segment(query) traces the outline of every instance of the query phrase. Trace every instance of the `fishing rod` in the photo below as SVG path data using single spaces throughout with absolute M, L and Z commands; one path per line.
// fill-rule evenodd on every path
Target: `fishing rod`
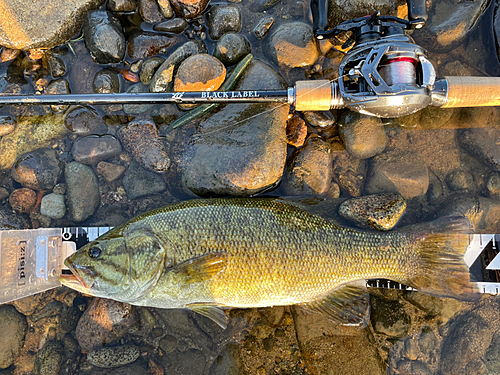
M 0 105 L 20 105 L 24 104 L 63 105 L 139 104 L 186 103 L 288 103 L 298 111 L 315 111 L 345 108 L 376 117 L 393 118 L 412 114 L 430 105 L 445 108 L 492 106 L 500 106 L 500 77 L 448 77 L 436 78 L 436 72 L 424 49 L 416 44 L 406 32 L 424 27 L 427 17 L 425 0 L 407 0 L 409 21 L 393 16 L 382 16 L 378 13 L 344 22 L 328 30 L 328 0 L 311 0 L 311 6 L 315 36 L 318 40 L 334 38 L 342 32 L 352 32 L 343 48 L 352 47 L 340 63 L 337 81 L 317 80 L 297 81 L 294 86 L 284 90 L 253 90 L 153 93 L 80 94 L 44 95 L 0 95 Z

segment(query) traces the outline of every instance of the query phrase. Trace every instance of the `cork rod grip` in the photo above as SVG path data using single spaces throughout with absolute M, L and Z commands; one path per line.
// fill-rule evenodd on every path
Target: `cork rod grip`
M 500 106 L 500 77 L 462 77 L 457 76 L 453 77 L 443 77 L 448 81 L 449 89 L 446 103 L 441 108 L 473 107 L 482 106 Z
M 332 96 L 332 86 L 330 81 L 326 80 L 313 80 L 309 81 L 297 81 L 295 87 L 295 107 L 297 111 L 309 111 L 307 110 L 315 111 L 328 110 L 331 108 Z

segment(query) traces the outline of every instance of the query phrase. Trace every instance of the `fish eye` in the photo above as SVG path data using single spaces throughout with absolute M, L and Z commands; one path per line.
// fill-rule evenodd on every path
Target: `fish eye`
M 99 257 L 101 255 L 102 251 L 99 247 L 94 246 L 89 249 L 89 256 L 94 259 Z

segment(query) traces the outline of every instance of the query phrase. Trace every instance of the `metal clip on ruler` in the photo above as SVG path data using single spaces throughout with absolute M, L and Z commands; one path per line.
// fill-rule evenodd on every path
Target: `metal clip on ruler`
M 113 227 L 74 227 L 72 228 L 21 230 L 0 231 L 0 304 L 9 302 L 60 286 L 59 276 L 65 272 L 70 272 L 63 266 L 64 259 L 81 247 L 97 238 Z M 481 293 L 499 294 L 500 288 L 500 258 L 499 254 L 500 235 L 476 234 L 471 236 L 470 244 L 464 259 L 470 270 L 472 277 L 476 281 Z M 391 280 L 367 280 L 367 286 L 407 290 L 412 289 Z

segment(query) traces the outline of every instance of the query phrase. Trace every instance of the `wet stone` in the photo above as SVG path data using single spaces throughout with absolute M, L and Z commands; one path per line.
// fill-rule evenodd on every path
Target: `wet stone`
M 115 69 L 105 68 L 96 73 L 94 77 L 93 84 L 93 91 L 99 94 L 116 93 L 120 93 L 120 81 L 118 73 Z
M 7 198 L 8 198 L 10 194 L 9 195 L 9 191 L 6 188 L 2 187 L 0 187 L 0 201 L 2 201 Z
M 220 4 L 216 5 L 213 5 L 207 15 L 207 24 L 210 38 L 217 41 L 222 35 L 228 32 L 233 32 L 238 33 L 241 29 L 241 10 L 239 6 L 235 4 L 229 4 L 225 5 Z
M 248 54 L 251 52 L 251 48 L 250 43 L 246 37 L 240 34 L 230 32 L 223 35 L 217 42 L 214 53 L 214 56 L 227 66 L 233 65 L 237 63 Z
M 43 197 L 41 201 L 40 210 L 41 214 L 53 219 L 59 219 L 65 216 L 66 210 L 65 200 L 63 195 L 59 194 L 52 193 Z
M 113 135 L 104 135 L 102 136 L 94 135 L 78 138 L 73 144 L 72 153 L 74 160 L 80 163 L 90 165 L 96 164 L 101 161 L 108 159 L 121 153 L 122 149 L 120 142 Z
M 274 23 L 274 18 L 270 16 L 264 18 L 262 18 L 254 28 L 252 31 L 255 36 L 259 39 L 263 39 L 269 32 L 271 28 Z
M 195 18 L 202 13 L 208 4 L 210 0 L 170 0 L 171 4 L 177 16 L 183 18 L 190 19 Z
M 285 194 L 289 195 L 326 194 L 329 190 L 332 178 L 332 157 L 330 144 L 321 138 L 316 136 L 312 136 L 307 140 L 302 148 L 294 151 L 288 161 L 283 188 Z
M 138 4 L 138 0 L 108 0 L 107 5 L 107 6 L 110 11 L 117 12 L 131 12 L 136 11 Z
M 170 36 L 153 32 L 144 31 L 140 31 L 132 34 L 128 40 L 128 53 L 131 58 L 138 59 L 143 59 L 154 55 L 166 53 L 169 46 L 177 43 L 178 39 L 174 36 Z
M 123 60 L 125 54 L 126 42 L 120 21 L 108 11 L 97 10 L 87 13 L 83 28 L 85 44 L 95 62 L 99 64 L 106 64 L 117 63 Z
M 157 56 L 155 56 L 148 59 L 142 64 L 141 69 L 139 74 L 140 80 L 143 84 L 148 85 L 151 81 L 156 70 L 162 65 L 165 60 L 163 57 Z
M 457 130 L 457 139 L 462 148 L 481 162 L 490 168 L 496 171 L 500 171 L 500 149 L 497 143 L 500 136 L 500 130 L 496 128 L 473 128 L 469 129 L 461 129 Z
M 359 159 L 367 159 L 381 153 L 386 148 L 387 142 L 387 137 L 384 128 L 380 119 L 372 116 L 365 115 L 355 112 L 348 111 L 342 115 L 339 121 L 339 127 L 341 138 L 345 146 L 348 153 L 352 156 Z
M 123 109 L 125 113 L 130 114 L 138 114 L 143 113 L 152 109 L 155 104 L 123 104 Z M 132 85 L 127 90 L 128 93 L 144 93 L 149 92 L 149 86 L 139 82 L 139 83 Z
M 483 214 L 479 199 L 474 195 L 463 193 L 458 193 L 448 196 L 446 199 L 437 210 L 433 217 L 436 219 L 442 217 L 450 216 L 451 217 L 455 216 L 462 217 L 467 217 L 473 224 L 478 222 L 482 215 Z
M 7 135 L 11 133 L 15 130 L 16 124 L 15 120 L 13 117 L 9 116 L 0 116 L 0 137 Z
M 410 291 L 404 294 L 404 298 L 415 306 L 424 311 L 431 317 L 439 316 L 441 324 L 444 324 L 460 310 L 462 306 L 462 302 L 457 299 L 437 297 L 416 291 Z
M 131 328 L 137 324 L 137 316 L 134 310 L 134 307 L 128 304 L 111 300 L 98 298 L 94 298 L 91 303 L 78 322 L 75 333 L 76 339 L 84 352 L 89 352 L 92 350 L 101 348 L 104 346 L 113 344 L 122 338 Z
M 208 52 L 204 43 L 200 40 L 195 40 L 193 41 L 189 41 L 180 46 L 172 53 L 168 57 L 157 70 L 152 79 L 150 85 L 150 92 L 169 92 L 173 91 L 174 79 L 174 75 L 182 62 L 183 61 L 190 56 L 200 53 L 206 53 Z
M 99 173 L 106 181 L 106 182 L 110 183 L 116 180 L 122 176 L 125 172 L 126 168 L 120 165 L 118 165 L 102 161 L 97 164 L 97 173 Z
M 123 186 L 129 199 L 134 199 L 163 192 L 166 188 L 166 184 L 160 175 L 147 170 L 142 167 L 134 160 L 130 165 L 123 179 Z
M 65 78 L 62 78 L 51 81 L 46 88 L 47 94 L 54 95 L 62 95 L 70 93 L 70 88 L 69 83 Z M 70 106 L 67 105 L 52 105 L 51 107 L 54 112 L 61 112 L 65 110 Z
M 23 186 L 35 190 L 50 190 L 55 186 L 62 174 L 62 168 L 54 150 L 52 149 L 39 149 L 39 150 L 22 155 L 16 160 L 11 170 L 12 178 Z
M 388 152 L 377 156 L 371 160 L 369 173 L 365 187 L 365 193 L 370 194 L 387 193 L 391 192 L 400 194 L 406 199 L 408 199 L 426 194 L 429 184 L 429 176 L 428 169 L 426 165 L 417 154 L 411 153 Z
M 496 333 L 493 337 L 492 341 L 485 354 L 486 366 L 489 371 L 493 373 L 500 373 L 500 332 L 496 332 Z
M 164 32 L 179 34 L 181 33 L 187 28 L 188 24 L 186 20 L 182 18 L 175 18 L 159 23 L 158 23 L 153 26 L 153 30 L 157 31 Z
M 66 185 L 63 183 L 58 183 L 53 189 L 53 193 L 58 194 L 64 195 L 66 191 Z
M 302 118 L 299 114 L 295 113 L 292 118 L 288 119 L 287 124 L 286 130 L 287 136 L 287 143 L 295 147 L 301 147 L 304 143 L 307 136 L 307 126 Z
M 89 352 L 87 358 L 89 362 L 95 366 L 103 368 L 113 368 L 118 367 L 134 362 L 138 358 L 140 354 L 139 350 L 136 346 L 128 345 L 112 347 L 107 347 L 96 350 Z
M 98 181 L 97 177 L 91 167 L 82 164 L 77 162 L 72 162 L 65 167 L 65 176 L 67 188 L 66 199 L 67 197 L 67 208 L 69 212 L 69 217 L 76 222 L 80 222 L 84 221 L 94 214 L 100 203 L 100 194 Z
M 488 178 L 486 186 L 488 193 L 489 196 L 493 198 L 500 198 L 500 174 L 496 173 L 492 173 Z
M 166 18 L 169 19 L 173 17 L 174 17 L 174 11 L 172 6 L 170 0 L 157 0 L 158 6 L 162 15 Z
M 457 191 L 466 190 L 472 188 L 474 184 L 473 177 L 470 172 L 463 170 L 457 170 L 453 171 L 446 176 L 446 182 L 451 191 Z
M 160 22 L 164 19 L 161 13 L 156 0 L 139 0 L 139 8 L 138 6 L 139 13 L 144 21 L 148 23 L 155 23 Z
M 158 137 L 157 127 L 152 120 L 136 120 L 119 129 L 117 134 L 121 141 L 125 150 L 133 155 L 135 160 L 139 162 L 144 168 L 153 172 L 160 173 L 166 172 L 170 166 L 170 159 L 165 149 L 162 139 Z
M 0 56 L 0 61 L 3 62 L 7 62 L 15 59 L 21 52 L 21 50 L 15 49 L 4 48 L 1 53 Z
M 410 317 L 406 312 L 404 307 L 398 300 L 390 300 L 372 295 L 370 299 L 371 311 L 371 321 L 375 332 L 385 335 L 392 338 L 400 338 L 406 336 L 411 326 L 411 321 Z
M 331 111 L 306 111 L 302 113 L 304 118 L 306 122 L 312 126 L 322 128 L 326 128 L 332 126 L 335 122 L 335 117 Z
M 14 361 L 19 355 L 23 346 L 24 340 L 28 327 L 25 317 L 21 314 L 12 306 L 6 305 L 2 305 L 0 308 L 0 330 L 2 334 L 0 337 L 0 369 L 4 369 L 10 367 L 14 362 Z
M 274 62 L 280 66 L 288 68 L 307 67 L 313 65 L 320 55 L 317 43 L 312 28 L 307 24 L 300 22 L 291 22 L 280 26 L 272 35 L 266 48 L 266 53 Z
M 371 228 L 383 231 L 391 230 L 397 223 L 406 210 L 406 203 L 402 196 L 398 194 L 377 194 L 351 198 L 343 202 L 339 207 L 338 211 L 341 216 L 355 223 L 359 226 L 365 228 Z
M 356 197 L 361 195 L 364 184 L 365 185 L 367 169 L 367 164 L 365 160 L 352 157 L 339 142 L 332 142 L 332 152 L 334 161 L 333 166 L 333 178 L 336 183 L 352 197 Z
M 52 53 L 48 53 L 47 56 L 50 72 L 53 78 L 58 78 L 64 76 L 66 73 L 66 65 L 62 57 L 56 54 Z
M 62 361 L 62 355 L 63 349 L 61 344 L 57 341 L 48 341 L 37 354 L 35 362 L 35 373 L 39 375 L 58 375 L 61 367 Z
M 90 107 L 84 107 L 78 106 L 72 109 L 71 109 L 65 114 L 64 119 L 65 126 L 76 135 L 87 136 L 85 135 L 96 134 L 101 135 L 106 133 L 108 129 L 101 117 L 96 110 Z
M 12 208 L 16 211 L 20 213 L 26 213 L 31 212 L 34 208 L 37 202 L 37 193 L 31 189 L 25 188 L 16 189 L 11 193 L 9 198 L 9 202 Z

